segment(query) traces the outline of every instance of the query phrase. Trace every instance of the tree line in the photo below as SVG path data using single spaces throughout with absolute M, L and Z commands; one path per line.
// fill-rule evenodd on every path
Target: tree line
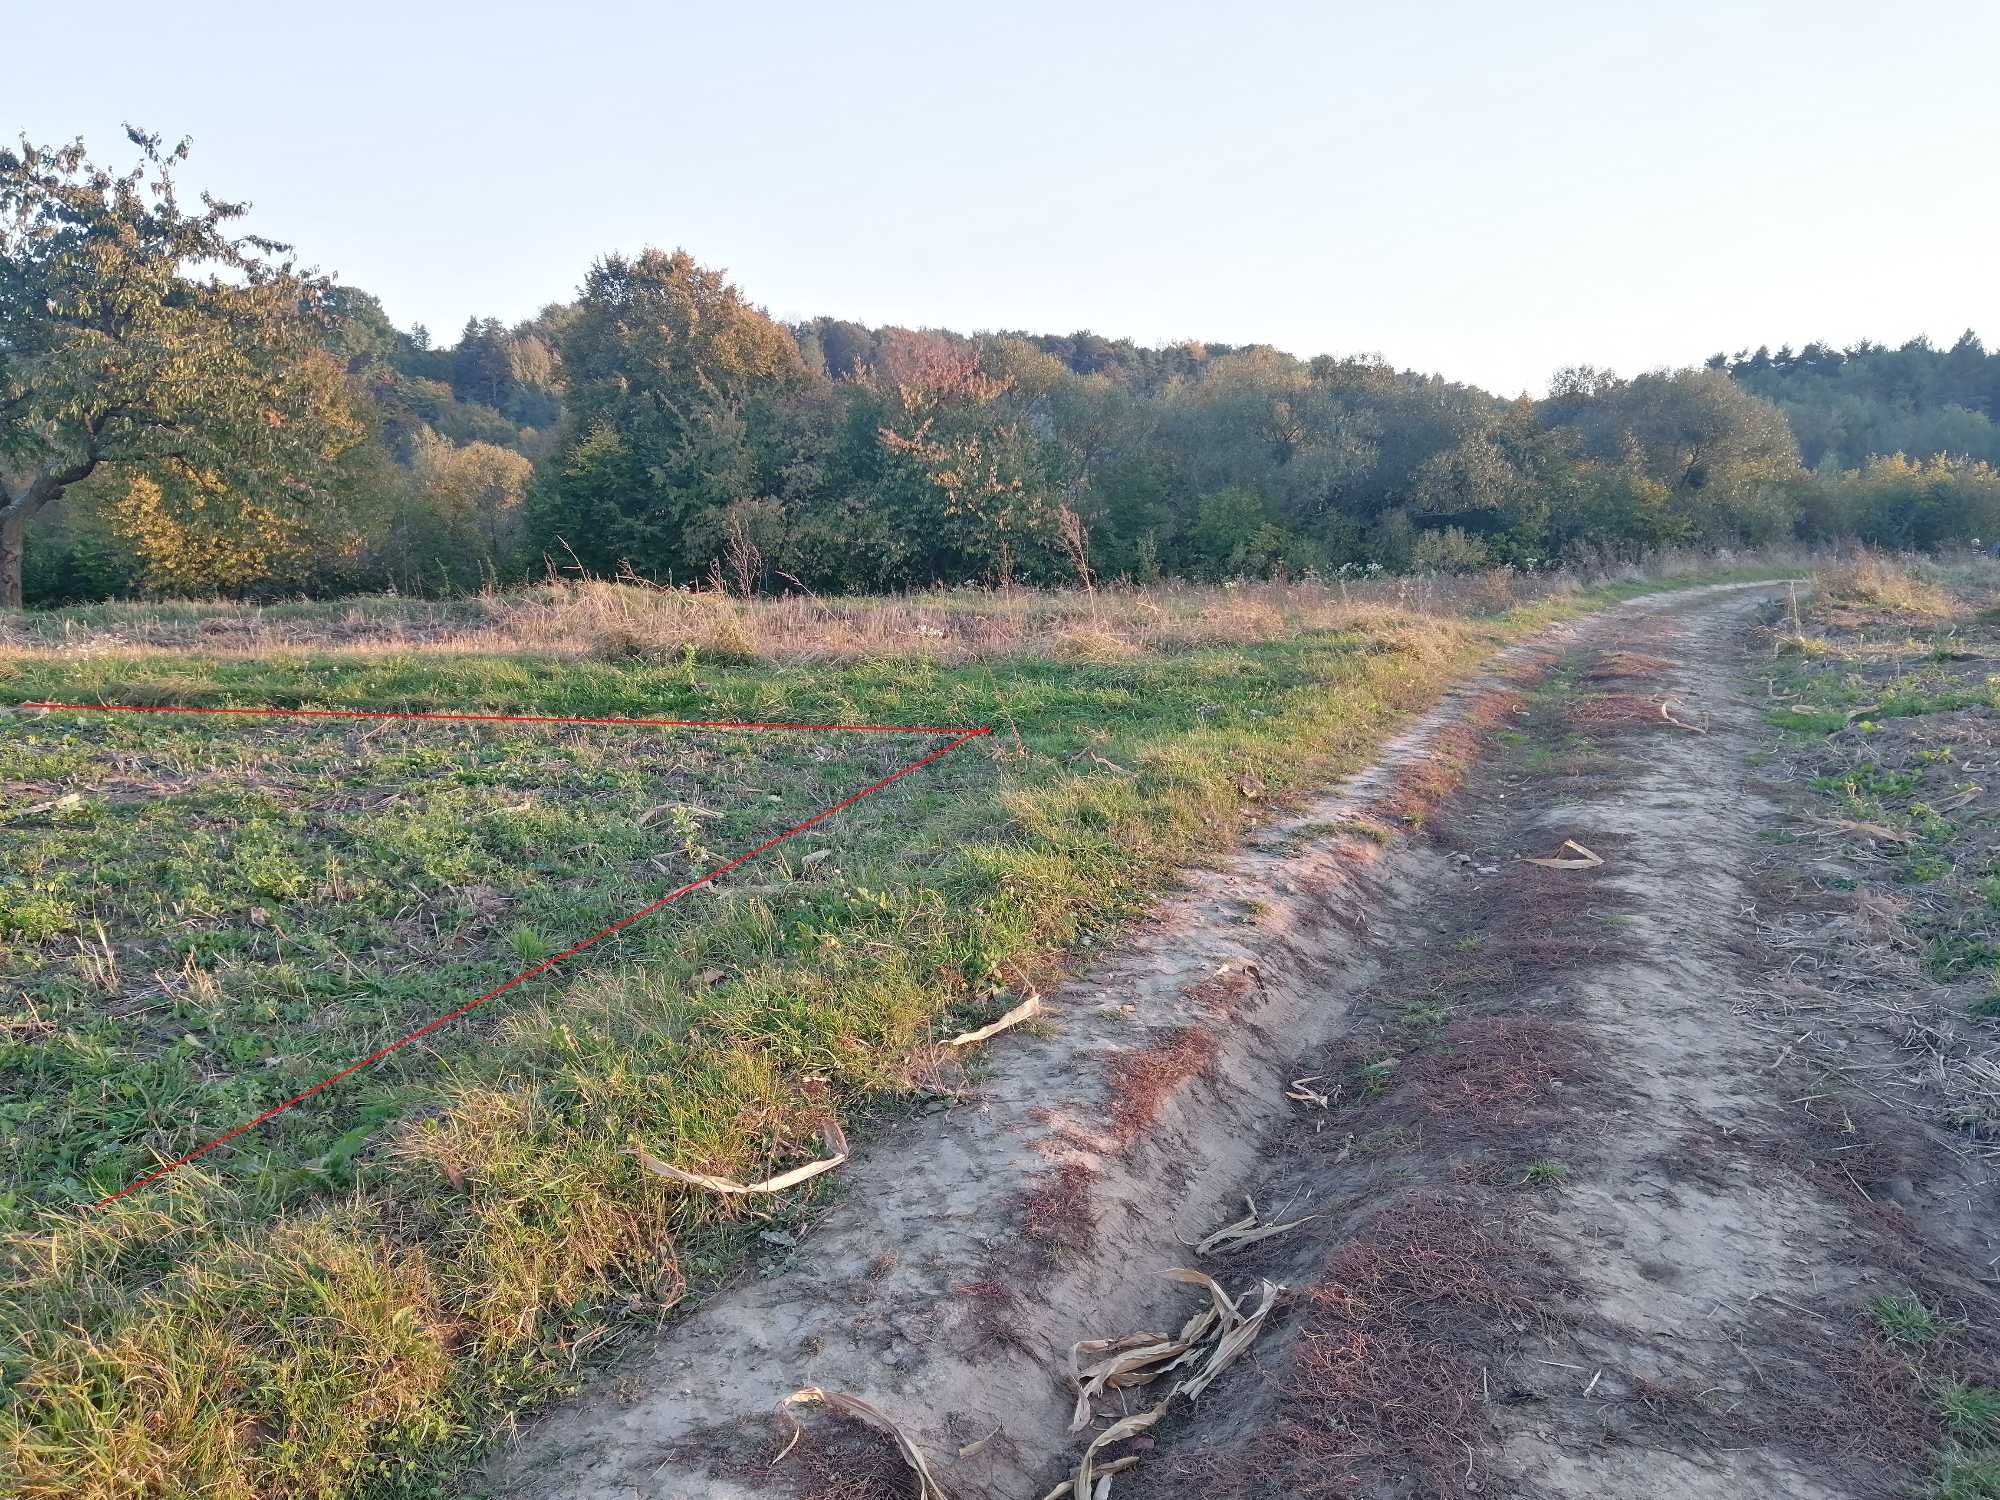
M 1582 552 L 1628 554 L 1664 544 L 1752 544 L 1804 536 L 1922 547 L 2000 533 L 2000 363 L 1970 334 L 1943 353 L 1925 344 L 1748 352 L 1626 379 L 1590 367 L 1560 371 L 1545 399 L 1508 398 L 1365 358 L 1297 358 L 1267 346 L 1142 346 L 1097 336 L 872 328 L 828 318 L 783 325 L 683 250 L 605 255 L 573 297 L 513 326 L 475 318 L 444 348 L 424 328 L 398 329 L 375 298 L 299 267 L 285 247 L 234 231 L 243 206 L 211 199 L 183 208 L 173 181 L 187 151 L 133 131 L 138 161 L 122 174 L 92 163 L 81 144 L 0 150 L 0 602 L 56 603 L 111 596 L 459 591 L 567 570 L 759 591 L 870 592 L 941 584 L 1330 574 L 1345 569 L 1541 566 Z

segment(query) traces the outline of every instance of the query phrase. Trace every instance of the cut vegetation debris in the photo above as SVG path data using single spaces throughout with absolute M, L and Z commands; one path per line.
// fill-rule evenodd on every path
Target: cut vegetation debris
M 647 1170 L 660 1177 L 727 1196 L 772 1194 L 803 1183 L 842 1165 L 850 1156 L 845 1137 L 838 1124 L 829 1123 L 822 1129 L 822 1139 L 829 1156 L 756 1183 L 744 1183 L 722 1177 L 687 1171 L 660 1160 L 641 1148 L 633 1147 L 631 1152 Z
M 1254 1200 L 1246 1199 L 1247 1214 L 1243 1218 L 1217 1229 L 1194 1246 L 1196 1253 L 1202 1256 L 1230 1254 L 1277 1235 L 1317 1218 L 1317 1214 L 1307 1215 L 1275 1224 L 1262 1224 Z
M 906 1463 L 918 1476 L 917 1500 L 950 1500 L 949 1495 L 931 1473 L 925 1457 L 915 1442 L 903 1428 L 874 1405 L 855 1396 L 806 1386 L 786 1397 L 781 1408 L 790 1416 L 794 1406 L 801 1404 L 819 1404 L 834 1412 L 862 1423 L 890 1437 Z M 773 1461 L 773 1467 L 784 1458 L 797 1443 L 800 1431 L 795 1414 L 793 1438 Z
M 1543 857 L 1525 857 L 1522 862 L 1544 868 L 1563 870 L 1578 870 L 1594 868 L 1604 865 L 1605 861 L 1591 850 L 1572 839 L 1566 839 L 1555 856 Z M 1560 850 L 1572 851 L 1569 855 L 1562 854 Z
M 1114 1469 L 1095 1463 L 1100 1450 L 1145 1432 L 1164 1415 L 1177 1395 L 1192 1403 L 1212 1382 L 1233 1365 L 1258 1337 L 1284 1288 L 1267 1280 L 1261 1281 L 1261 1301 L 1248 1313 L 1215 1279 L 1200 1271 L 1186 1268 L 1166 1271 L 1167 1278 L 1206 1290 L 1210 1303 L 1189 1316 L 1178 1334 L 1142 1333 L 1079 1342 L 1071 1348 L 1068 1374 L 1077 1398 L 1069 1431 L 1081 1432 L 1096 1418 L 1095 1403 L 1107 1393 L 1147 1386 L 1185 1367 L 1190 1373 L 1177 1380 L 1160 1401 L 1143 1413 L 1121 1417 L 1091 1442 L 1068 1485 L 1059 1485 L 1049 1494 L 1091 1500 L 1104 1492 L 1097 1482 Z M 1296 1220 L 1266 1231 L 1267 1235 L 1304 1221 Z
M 1041 1014 L 1046 1009 L 1039 993 L 1030 993 L 1028 998 L 988 1025 L 957 1035 L 945 1044 L 954 1049 L 977 1044 Z

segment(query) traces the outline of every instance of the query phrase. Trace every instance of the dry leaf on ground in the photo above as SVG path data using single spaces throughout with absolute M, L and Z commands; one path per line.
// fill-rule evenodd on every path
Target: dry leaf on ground
M 946 1045 L 954 1049 L 976 1044 L 1042 1013 L 1044 1005 L 1039 993 L 1030 993 L 1027 999 L 988 1025 L 959 1035 L 949 1040 Z
M 630 1148 L 628 1153 L 636 1157 L 647 1170 L 658 1176 L 725 1195 L 756 1195 L 774 1193 L 801 1183 L 841 1165 L 848 1157 L 848 1148 L 844 1136 L 837 1125 L 828 1125 L 822 1129 L 823 1140 L 830 1155 L 825 1158 L 774 1176 L 761 1182 L 748 1184 L 717 1176 L 687 1171 L 660 1160 L 639 1147 Z
M 1546 868 L 1568 870 L 1578 870 L 1598 867 L 1605 863 L 1601 857 L 1573 840 L 1565 840 L 1561 849 L 1574 851 L 1575 857 L 1558 856 L 1525 858 L 1523 862 Z
M 1309 1075 L 1292 1081 L 1286 1095 L 1289 1099 L 1314 1106 L 1324 1110 L 1330 1108 L 1331 1096 L 1309 1087 L 1325 1075 Z
M 915 1471 L 919 1479 L 918 1500 L 949 1500 L 947 1493 L 931 1473 L 921 1451 L 907 1432 L 878 1408 L 856 1396 L 815 1387 L 806 1387 L 793 1392 L 780 1403 L 787 1413 L 794 1404 L 819 1403 L 831 1410 L 859 1421 L 891 1437 L 908 1466 Z M 794 1416 L 794 1436 L 772 1465 L 782 1460 L 798 1440 L 797 1420 Z
M 1319 1215 L 1308 1215 L 1278 1224 L 1261 1224 L 1253 1201 L 1245 1199 L 1250 1211 L 1247 1216 L 1215 1230 L 1193 1247 L 1198 1256 L 1229 1254 L 1293 1228 Z

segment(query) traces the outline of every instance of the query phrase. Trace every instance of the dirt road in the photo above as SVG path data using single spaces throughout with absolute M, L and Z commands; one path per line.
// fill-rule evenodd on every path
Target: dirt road
M 817 1500 L 917 1493 L 919 1480 L 883 1434 L 821 1413 L 777 1414 L 782 1397 L 808 1385 L 864 1397 L 906 1431 L 943 1493 L 964 1498 L 1093 1493 L 1073 1477 L 1081 1454 L 1120 1415 L 1159 1412 L 1094 1451 L 1096 1465 L 1133 1457 L 1113 1483 L 1133 1495 L 1863 1496 L 1920 1493 L 1944 1438 L 1938 1390 L 1986 1371 L 1995 1218 L 1991 1183 L 1933 1126 L 1875 1103 L 1863 1084 L 1896 1039 L 1848 1027 L 1834 1059 L 1774 1006 L 1776 889 L 1763 880 L 1783 799 L 1754 763 L 1769 735 L 1751 691 L 1755 611 L 1773 590 L 1732 588 L 1639 600 L 1520 650 L 1402 737 L 1377 769 L 1265 827 L 1238 858 L 1197 876 L 1133 941 L 1050 998 L 1049 1018 L 990 1043 L 970 1072 L 843 1169 L 840 1198 L 816 1232 L 666 1331 L 655 1346 L 523 1434 L 489 1468 L 497 1494 L 572 1499 L 790 1494 Z M 1076 1434 L 1070 1371 L 1126 1351 L 1135 1363 L 1086 1402 Z M 1165 1275 L 1185 1267 L 1216 1277 L 1229 1309 L 1198 1284 Z M 1187 1319 L 1209 1305 L 1214 1325 L 1189 1340 Z M 1241 1248 L 1199 1244 L 1232 1222 Z

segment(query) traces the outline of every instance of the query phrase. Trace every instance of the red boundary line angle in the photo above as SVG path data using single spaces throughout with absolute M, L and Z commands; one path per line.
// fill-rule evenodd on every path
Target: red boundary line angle
M 30 702 L 20 708 L 93 712 L 153 712 L 229 714 L 282 717 L 331 717 L 431 721 L 541 723 L 723 729 L 802 729 L 941 734 L 956 735 L 950 742 L 662 897 L 414 1030 L 190 1152 L 138 1178 L 90 1206 L 99 1209 L 266 1122 L 325 1089 L 636 922 L 648 916 L 976 738 L 992 733 L 990 726 L 941 728 L 875 725 L 815 725 L 783 723 L 427 713 L 265 708 L 231 708 Z

